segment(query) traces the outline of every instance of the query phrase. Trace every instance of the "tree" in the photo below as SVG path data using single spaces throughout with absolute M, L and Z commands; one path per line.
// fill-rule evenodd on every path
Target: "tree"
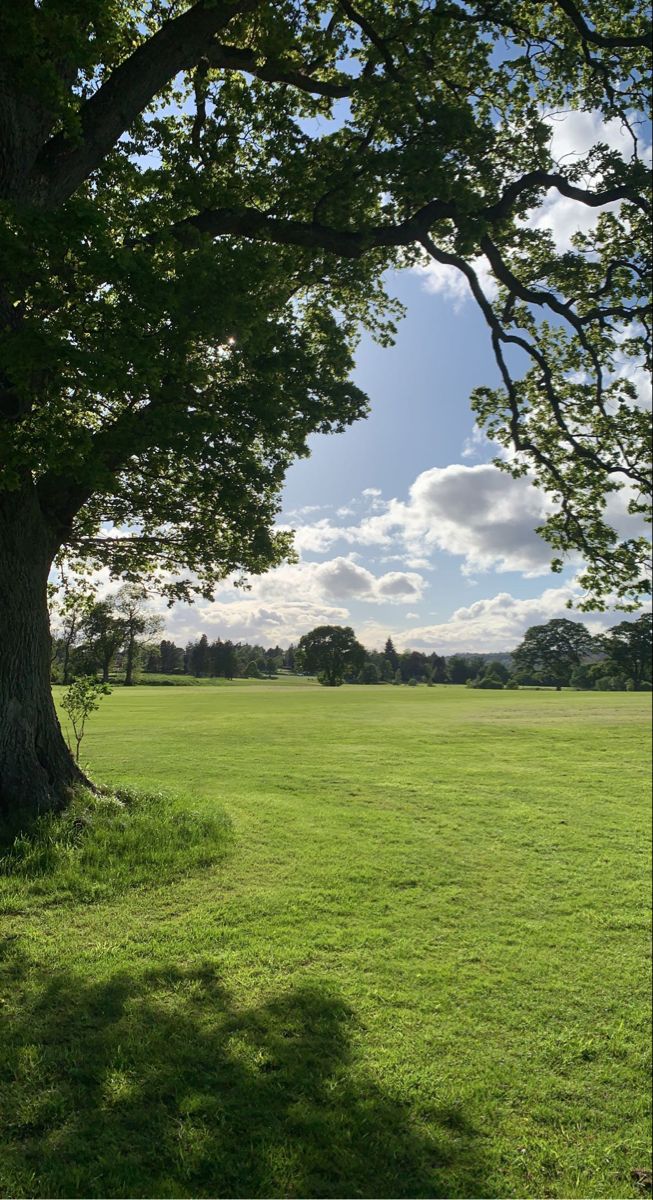
M 207 676 L 213 672 L 211 668 L 213 655 L 209 646 L 207 635 L 203 634 L 198 640 L 190 646 L 188 660 L 188 673 L 196 677 L 202 677 Z
M 84 618 L 83 625 L 84 633 L 101 669 L 103 683 L 108 683 L 112 660 L 125 639 L 125 626 L 121 618 L 116 615 L 115 601 L 111 596 L 95 603 Z
M 506 665 L 500 661 L 491 661 L 485 665 L 481 678 L 490 678 L 495 679 L 504 684 L 509 680 L 510 673 Z
M 74 753 L 75 763 L 79 762 L 81 743 L 85 734 L 87 720 L 91 713 L 99 708 L 99 701 L 102 695 L 110 694 L 111 690 L 106 683 L 99 683 L 87 676 L 82 676 L 73 681 L 67 689 L 62 701 L 62 706 L 70 721 L 75 741 L 75 749 Z
M 470 663 L 468 659 L 462 655 L 454 655 L 447 659 L 446 666 L 446 673 L 448 681 L 454 684 L 464 684 L 469 679 L 476 674 L 476 666 Z
M 631 681 L 634 690 L 640 690 L 642 682 L 651 678 L 651 659 L 653 651 L 653 618 L 649 612 L 632 621 L 625 621 L 613 627 L 600 639 L 601 645 L 606 654 L 607 664 L 611 669 L 611 673 Z
M 594 640 L 585 626 L 564 618 L 551 620 L 546 625 L 534 626 L 527 630 L 523 641 L 512 656 L 518 672 L 532 673 L 543 682 L 551 680 L 558 690 L 564 685 L 569 684 L 573 669 L 592 653 L 595 648 Z
M 373 662 L 367 661 L 369 662 L 365 662 L 358 676 L 357 681 L 358 683 L 367 685 L 379 683 L 379 674 L 377 669 Z
M 325 686 L 340 686 L 347 673 L 354 673 L 361 669 L 365 661 L 366 653 L 364 648 L 356 639 L 351 627 L 330 626 L 326 625 L 315 628 L 300 639 L 297 653 L 301 655 L 302 669 L 310 674 L 316 674 L 320 682 Z
M 213 644 L 213 660 L 214 664 L 213 669 L 216 675 L 231 679 L 237 674 L 238 665 L 235 649 L 231 641 L 222 642 L 218 641 Z
M 646 421 L 631 380 L 647 351 L 647 175 L 635 142 L 627 161 L 599 143 L 581 161 L 554 161 L 544 106 L 590 110 L 626 123 L 646 107 L 648 17 L 643 0 L 598 0 L 588 21 L 580 2 L 469 4 L 337 0 L 326 18 L 323 4 L 277 5 L 257 0 L 93 3 L 0 5 L 0 204 L 0 442 L 0 668 L 0 796 L 3 806 L 58 804 L 80 775 L 65 747 L 50 694 L 46 580 L 55 556 L 107 566 L 116 578 L 157 580 L 171 598 L 210 595 L 216 582 L 233 573 L 259 573 L 285 557 L 291 536 L 275 528 L 279 489 L 288 463 L 306 452 L 309 434 L 341 429 L 366 411 L 366 398 L 348 379 L 361 326 L 387 342 L 398 310 L 383 294 L 385 269 L 428 260 L 461 273 L 486 319 L 503 387 L 477 390 L 473 400 L 478 419 L 492 436 L 517 448 L 503 467 L 532 473 L 551 493 L 553 512 L 545 527 L 557 555 L 581 549 L 592 603 L 615 589 L 626 601 L 642 590 L 642 541 L 617 538 L 602 509 L 605 495 L 625 483 L 638 511 L 648 495 Z M 530 214 L 552 192 L 582 209 L 606 207 L 597 226 L 562 255 Z M 494 272 L 497 299 L 483 291 L 478 263 Z
M 162 673 L 167 674 L 180 673 L 183 669 L 183 651 L 171 641 L 164 639 L 160 642 L 159 648 Z
M 83 631 L 85 618 L 89 615 L 95 600 L 94 592 L 87 581 L 79 579 L 71 579 L 64 573 L 58 589 L 56 599 L 51 602 L 51 608 L 56 612 L 59 635 L 57 648 L 60 656 L 62 675 L 62 682 L 66 685 L 70 684 L 72 676 L 71 665 L 71 653 Z
M 380 668 L 380 677 L 383 682 L 392 683 L 394 679 L 394 672 L 391 661 L 384 657 L 382 660 Z
M 115 599 L 115 607 L 121 618 L 125 633 L 126 656 L 124 686 L 133 686 L 133 674 L 138 648 L 138 639 L 159 632 L 163 623 L 160 617 L 148 610 L 146 605 L 147 595 L 145 588 L 136 584 L 127 584 L 120 589 Z
M 390 637 L 387 638 L 383 653 L 384 659 L 388 661 L 391 667 L 393 672 L 396 671 L 399 665 L 399 656 Z

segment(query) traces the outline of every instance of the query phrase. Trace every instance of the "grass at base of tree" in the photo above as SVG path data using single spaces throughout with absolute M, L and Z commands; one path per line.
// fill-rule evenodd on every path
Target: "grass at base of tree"
M 460 688 L 286 688 L 261 685 L 221 688 L 116 690 L 94 717 L 83 747 L 94 777 L 109 787 L 175 788 L 165 817 L 186 810 L 189 791 L 198 814 L 229 813 L 234 827 L 234 850 L 215 865 L 81 904 L 54 891 L 35 896 L 32 878 L 12 878 L 17 892 L 4 922 L 0 1150 L 0 1191 L 12 1196 L 635 1197 L 632 1170 L 648 1166 L 648 940 L 647 697 L 630 694 L 477 691 Z
M 97 794 L 82 789 L 77 792 L 64 812 L 41 815 L 28 832 L 15 837 L 0 855 L 0 913 L 40 903 L 95 902 L 119 894 L 133 887 L 158 885 L 212 866 L 224 858 L 231 844 L 231 822 L 220 810 L 196 812 L 190 798 L 125 789 Z

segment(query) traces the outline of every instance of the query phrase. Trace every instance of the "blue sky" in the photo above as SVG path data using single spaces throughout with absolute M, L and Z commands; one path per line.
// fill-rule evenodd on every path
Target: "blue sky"
M 427 270 L 396 273 L 388 284 L 408 309 L 393 347 L 384 349 L 363 338 L 354 377 L 370 398 L 371 415 L 342 434 L 313 438 L 310 458 L 296 463 L 287 476 L 280 524 L 295 529 L 299 563 L 285 565 L 252 582 L 249 591 L 236 590 L 228 580 L 212 601 L 163 611 L 167 633 L 180 643 L 199 634 L 285 646 L 319 623 L 349 624 L 367 646 L 381 646 L 389 634 L 399 646 L 446 652 L 514 649 L 528 626 L 568 614 L 567 601 L 578 594 L 574 579 L 579 563 L 569 564 L 561 576 L 549 572 L 550 548 L 533 532 L 544 513 L 544 497 L 525 480 L 515 480 L 491 464 L 497 450 L 476 431 L 468 400 L 474 386 L 498 382 L 486 326 L 460 275 L 435 265 Z M 593 114 L 573 113 L 558 121 L 552 129 L 556 157 L 567 159 L 600 138 L 621 149 L 625 135 L 615 122 L 605 125 Z M 595 213 L 551 194 L 533 217 L 533 224 L 548 226 L 562 249 L 575 229 L 595 220 Z M 594 632 L 613 622 L 614 617 L 577 614 Z

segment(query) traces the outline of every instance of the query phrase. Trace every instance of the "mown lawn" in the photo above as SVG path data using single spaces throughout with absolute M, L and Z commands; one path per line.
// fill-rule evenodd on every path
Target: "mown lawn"
M 2 949 L 0 1194 L 9 1196 L 288 1197 L 628 1197 L 640 1194 L 630 1172 L 649 1166 L 648 1086 L 648 698 L 636 694 L 471 691 L 461 688 L 321 688 L 309 684 L 115 690 L 94 717 L 83 749 L 94 778 L 106 784 L 171 789 L 176 832 L 149 885 L 140 871 L 118 870 L 119 841 L 102 842 L 115 890 L 103 893 L 97 860 L 89 890 L 67 894 L 46 854 L 35 874 L 5 878 Z M 229 845 L 213 859 L 174 848 L 189 822 L 221 821 L 223 809 L 234 824 Z M 144 837 L 157 839 L 151 813 Z

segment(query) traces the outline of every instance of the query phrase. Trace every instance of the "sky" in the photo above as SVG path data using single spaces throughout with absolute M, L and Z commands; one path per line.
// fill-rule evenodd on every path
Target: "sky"
M 314 436 L 310 456 L 289 469 L 279 525 L 294 529 L 299 562 L 282 565 L 238 590 L 227 580 L 212 600 L 162 610 L 166 634 L 181 644 L 204 633 L 210 638 L 286 646 L 320 623 L 350 625 L 367 648 L 381 648 L 389 635 L 398 647 L 443 653 L 512 650 L 528 627 L 561 616 L 581 620 L 595 633 L 615 622 L 614 615 L 570 613 L 567 603 L 580 595 L 575 579 L 580 563 L 569 563 L 561 575 L 550 572 L 551 548 L 534 532 L 545 511 L 543 496 L 525 479 L 516 480 L 492 464 L 497 451 L 475 426 L 468 399 L 474 387 L 499 382 L 487 329 L 464 280 L 455 270 L 436 265 L 391 274 L 387 285 L 407 308 L 393 347 L 383 349 L 364 336 L 358 351 L 354 379 L 370 398 L 370 416 L 341 434 Z M 605 125 L 596 114 L 572 113 L 552 119 L 554 154 L 561 162 L 583 152 L 598 139 L 628 153 L 626 136 L 616 121 Z M 551 229 L 559 246 L 564 248 L 575 229 L 595 221 L 596 213 L 551 193 L 531 222 Z

